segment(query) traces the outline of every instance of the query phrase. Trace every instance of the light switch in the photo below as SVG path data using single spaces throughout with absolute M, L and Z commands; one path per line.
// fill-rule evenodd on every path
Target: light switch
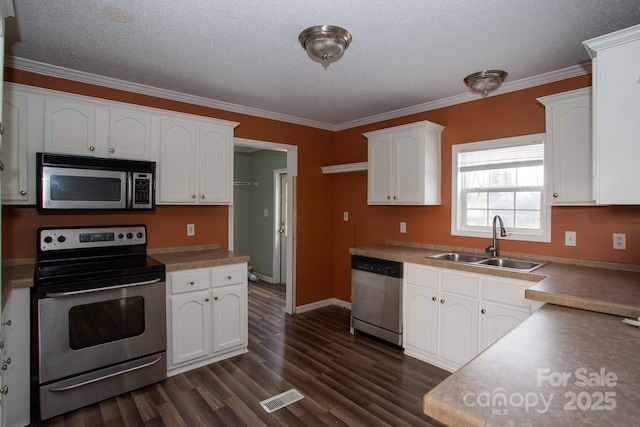
M 265 218 L 268 217 L 269 217 L 269 211 L 268 209 L 264 209 L 263 214 Z
M 574 231 L 565 231 L 565 246 L 576 246 L 576 232 Z
M 406 222 L 400 222 L 400 233 L 406 233 Z

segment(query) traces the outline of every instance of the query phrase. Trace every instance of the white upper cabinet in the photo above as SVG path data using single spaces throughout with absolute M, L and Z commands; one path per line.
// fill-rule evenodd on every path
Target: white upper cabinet
M 395 204 L 410 205 L 440 205 L 440 149 L 441 141 L 440 136 L 444 127 L 427 121 L 415 123 L 363 134 L 368 140 L 368 204 L 376 204 L 391 205 Z
M 167 117 L 162 117 L 160 128 L 160 159 L 158 167 L 158 204 L 231 204 L 233 195 L 233 130 L 237 123 L 218 121 L 214 124 Z
M 81 102 L 77 100 L 56 99 L 47 97 L 44 101 L 44 147 L 47 152 L 65 154 L 88 155 L 94 155 L 96 148 L 96 114 L 97 106 L 94 104 Z
M 640 169 L 637 164 L 640 153 L 640 54 L 640 24 L 632 27 L 583 42 L 593 60 L 593 118 L 595 193 L 595 199 L 598 204 L 640 204 L 640 192 L 637 187 L 640 182 Z
M 554 205 L 592 205 L 596 203 L 593 194 L 592 105 L 591 87 L 557 94 L 537 99 L 545 106 L 546 122 L 545 155 L 545 167 L 549 184 L 547 187 L 550 193 L 548 199 Z
M 2 110 L 2 122 L 4 129 L 2 145 L 2 159 L 4 166 L 2 177 L 2 200 L 3 204 L 22 203 L 28 203 L 35 204 L 35 173 L 31 173 L 35 167 L 35 155 L 31 156 L 29 144 L 34 142 L 36 138 L 28 139 L 28 96 L 19 94 L 15 94 L 10 91 L 5 91 Z
M 119 158 L 137 160 L 149 160 L 151 157 L 151 113 L 116 107 L 109 107 L 109 132 L 108 155 Z
M 44 147 L 46 152 L 86 156 L 109 157 L 137 160 L 151 160 L 151 113 L 133 106 L 129 108 L 96 100 L 70 95 L 59 95 L 44 97 Z

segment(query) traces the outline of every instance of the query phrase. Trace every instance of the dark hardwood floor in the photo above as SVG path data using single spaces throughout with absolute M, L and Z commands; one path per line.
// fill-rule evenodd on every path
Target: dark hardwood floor
M 249 353 L 171 377 L 165 381 L 113 398 L 43 422 L 33 422 L 31 426 L 70 426 L 77 427 L 116 426 L 306 426 L 420 426 L 439 425 L 422 413 L 422 395 L 448 376 L 447 372 L 404 355 L 397 349 L 366 336 L 349 334 L 349 311 L 338 307 L 328 307 L 288 317 L 284 311 L 284 293 L 281 286 L 249 283 Z M 293 388 L 305 395 L 303 399 L 269 414 L 262 409 L 258 402 Z

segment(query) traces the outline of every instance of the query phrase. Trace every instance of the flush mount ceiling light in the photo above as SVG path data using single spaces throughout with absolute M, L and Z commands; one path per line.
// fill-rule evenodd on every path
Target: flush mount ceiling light
M 299 39 L 300 43 L 314 61 L 321 63 L 326 69 L 330 63 L 337 61 L 343 54 L 349 45 L 352 38 L 348 31 L 340 27 L 328 25 L 320 25 L 308 28 L 299 34 Z
M 469 88 L 471 92 L 477 93 L 481 94 L 484 99 L 490 92 L 497 90 L 508 75 L 507 72 L 500 70 L 486 70 L 471 74 L 464 78 L 464 82 Z

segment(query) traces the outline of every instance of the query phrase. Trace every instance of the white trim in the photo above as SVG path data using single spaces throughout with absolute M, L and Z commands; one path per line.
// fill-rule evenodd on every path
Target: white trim
M 243 114 L 296 124 L 335 132 L 369 124 L 433 110 L 471 101 L 483 101 L 478 95 L 467 92 L 461 94 L 360 119 L 335 125 L 235 104 L 215 100 L 154 87 L 65 68 L 12 56 L 5 56 L 5 66 L 34 73 L 80 82 L 146 95 Z M 574 66 L 511 82 L 507 82 L 491 96 L 498 95 L 563 80 L 591 73 L 591 62 L 582 65 Z
M 456 144 L 452 146 L 451 168 L 452 179 L 451 192 L 452 197 L 451 202 L 451 236 L 459 236 L 485 238 L 492 238 L 492 230 L 474 230 L 460 227 L 460 217 L 458 209 L 459 196 L 458 191 L 458 179 L 459 177 L 457 159 L 457 154 L 462 151 L 472 151 L 479 150 L 491 147 L 498 147 L 505 144 L 512 145 L 524 144 L 533 141 L 545 141 L 546 135 L 545 133 L 526 135 L 460 144 Z M 508 236 L 499 238 L 505 240 L 531 241 L 538 242 L 551 242 L 551 207 L 547 200 L 548 194 L 547 187 L 549 184 L 545 173 L 545 187 L 541 194 L 541 216 L 546 216 L 541 233 L 529 234 L 520 230 L 519 232 L 510 231 L 507 227 Z
M 334 298 L 327 299 L 304 305 L 296 307 L 296 313 L 302 313 L 314 310 L 325 307 L 333 306 L 334 305 L 351 310 L 351 303 L 346 301 Z

